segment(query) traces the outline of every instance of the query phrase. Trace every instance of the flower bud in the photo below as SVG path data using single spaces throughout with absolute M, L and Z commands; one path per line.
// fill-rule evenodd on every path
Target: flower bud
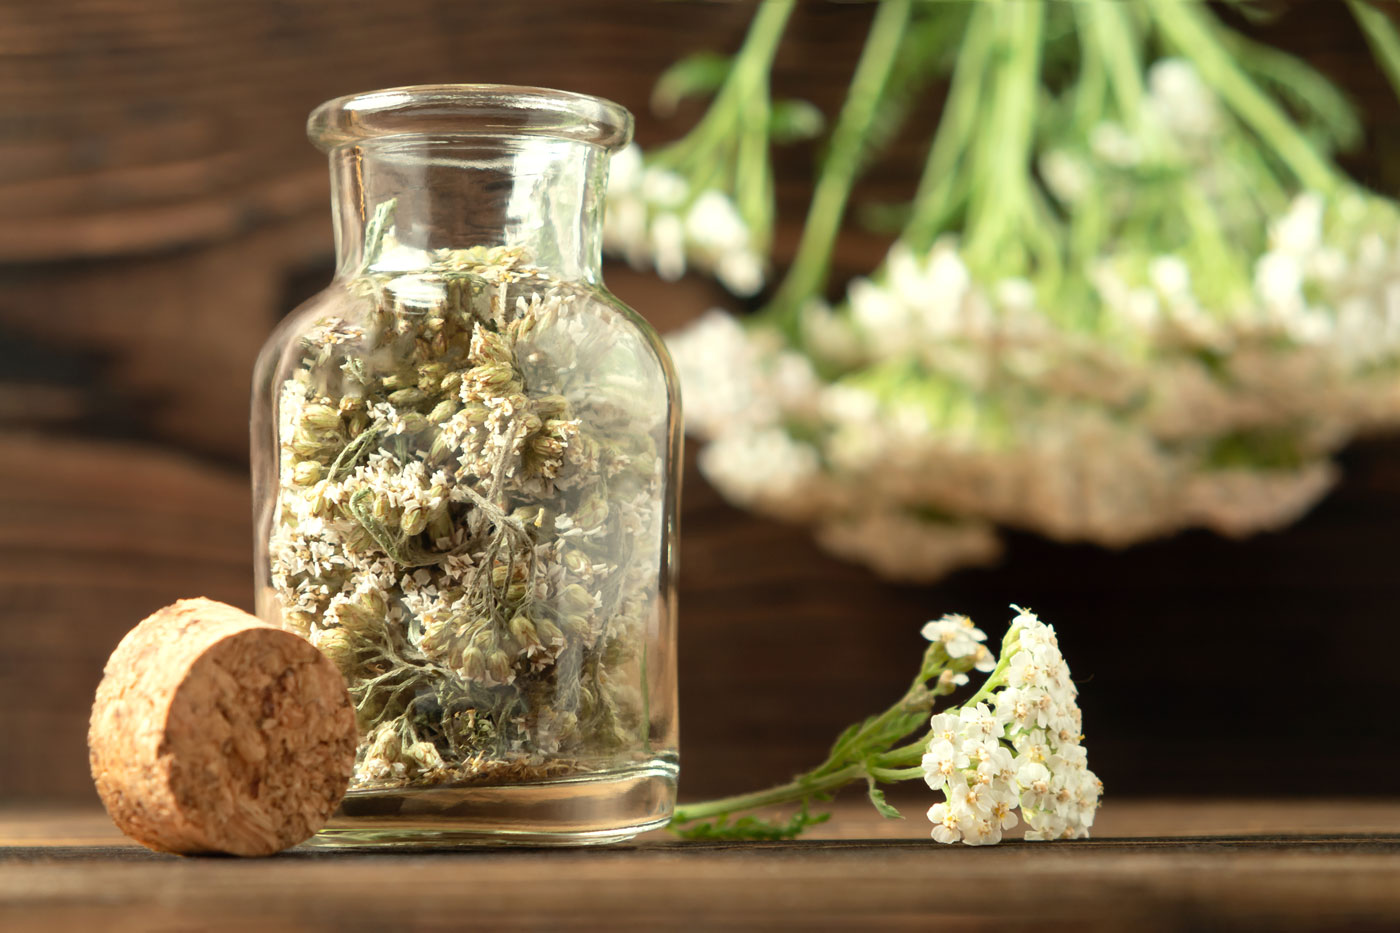
M 460 409 L 460 403 L 451 397 L 440 402 L 433 408 L 428 416 L 428 420 L 435 424 L 440 424 L 448 420 Z
M 314 404 L 306 406 L 303 410 L 301 422 L 302 426 L 312 431 L 323 432 L 338 432 L 341 426 L 340 414 L 334 409 L 326 405 Z
M 479 402 L 473 402 L 465 405 L 458 416 L 469 426 L 478 427 L 485 424 L 490 415 L 490 410 L 484 405 Z
M 571 411 L 571 407 L 568 401 L 564 396 L 555 394 L 540 397 L 535 399 L 535 411 L 543 418 L 547 420 L 567 420 Z
M 508 628 L 512 636 L 526 654 L 542 647 L 536 626 L 525 613 L 518 612 L 511 617 Z
M 498 563 L 492 567 L 491 576 L 493 587 L 499 590 L 505 586 L 510 570 L 505 564 Z
M 479 324 L 473 334 L 469 351 L 469 357 L 472 362 L 479 365 L 492 363 L 509 364 L 512 360 L 513 354 L 506 340 L 502 335 L 489 330 Z
M 405 751 L 404 756 L 425 771 L 431 771 L 440 769 L 444 767 L 444 762 L 437 748 L 431 742 L 419 741 L 409 746 Z
M 486 672 L 486 658 L 483 652 L 473 644 L 463 650 L 459 670 L 463 677 L 469 680 L 479 680 L 484 679 Z
M 305 460 L 296 464 L 293 470 L 293 483 L 304 486 L 315 484 L 319 479 L 322 471 L 322 465 L 319 461 L 311 460 Z
M 596 528 L 607 519 L 609 512 L 608 500 L 601 494 L 596 492 L 587 496 L 575 511 L 573 515 L 574 520 L 579 527 L 586 530 Z
M 592 610 L 595 606 L 595 596 L 582 586 L 576 583 L 565 587 L 559 595 L 559 604 L 563 611 L 570 613 L 584 613 Z
M 303 610 L 292 609 L 284 612 L 282 616 L 282 622 L 284 627 L 305 637 L 309 636 L 311 625 L 316 616 Z
M 381 523 L 387 523 L 392 513 L 392 506 L 388 497 L 384 495 L 374 497 L 371 512 L 374 518 Z
M 498 649 L 489 653 L 486 664 L 487 672 L 492 680 L 499 684 L 507 684 L 515 679 L 510 657 L 503 651 Z
M 415 407 L 426 399 L 426 393 L 415 386 L 396 390 L 388 396 L 389 402 L 397 408 Z
M 348 551 L 360 553 L 367 552 L 373 549 L 376 545 L 372 535 L 362 526 L 356 523 L 346 536 L 346 544 Z
M 301 458 L 308 459 L 328 455 L 334 450 L 335 444 L 334 438 L 328 438 L 322 434 L 308 434 L 299 429 L 294 435 L 289 445 L 292 451 Z
M 427 429 L 430 425 L 426 417 L 419 413 L 413 411 L 403 415 L 400 420 L 403 427 L 403 433 L 407 435 L 411 435 L 420 433 Z
M 546 647 L 560 648 L 565 644 L 564 632 L 551 619 L 540 617 L 534 620 L 535 629 L 539 642 Z
M 402 742 L 399 736 L 390 723 L 383 723 L 375 729 L 369 738 L 367 745 L 366 756 L 370 758 L 380 758 L 390 762 L 398 759 L 402 750 Z
M 533 452 L 544 458 L 551 459 L 556 459 L 562 456 L 565 450 L 565 444 L 551 436 L 538 436 L 531 439 L 530 446 Z
M 430 519 L 426 530 L 435 546 L 441 549 L 452 545 L 454 527 L 449 511 L 445 509 L 433 515 Z
M 483 390 L 492 389 L 499 389 L 509 384 L 514 378 L 515 374 L 512 367 L 503 363 L 487 363 L 477 366 L 470 370 L 467 377 L 472 383 Z
M 387 603 L 381 592 L 375 589 L 366 589 L 360 593 L 356 600 L 356 605 L 366 618 L 372 620 L 376 623 L 380 623 L 387 619 L 388 613 Z
M 336 628 L 319 631 L 314 639 L 315 646 L 346 676 L 350 675 L 357 665 L 357 657 L 358 653 L 355 640 L 350 632 L 343 628 Z
M 429 519 L 429 514 L 419 506 L 415 504 L 405 509 L 401 523 L 401 529 L 404 535 L 413 536 L 419 534 L 427 526 Z
M 527 505 L 516 508 L 510 516 L 525 525 L 538 525 L 544 512 L 541 506 L 534 505 Z
M 335 512 L 335 504 L 332 500 L 329 482 L 321 480 L 313 490 L 310 500 L 310 510 L 312 515 L 325 519 L 331 518 Z
M 434 439 L 430 447 L 427 458 L 431 463 L 440 464 L 446 462 L 453 450 L 453 445 L 447 434 L 439 433 Z
M 424 363 L 419 369 L 418 381 L 417 386 L 426 393 L 437 389 L 448 372 L 448 364 L 438 361 Z
M 565 550 L 562 558 L 565 566 L 571 573 L 581 576 L 592 574 L 592 563 L 581 549 L 571 547 Z

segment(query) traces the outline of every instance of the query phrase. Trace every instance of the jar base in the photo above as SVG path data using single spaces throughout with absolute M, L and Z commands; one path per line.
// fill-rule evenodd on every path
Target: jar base
M 437 848 L 511 845 L 580 846 L 620 842 L 668 823 L 674 807 L 678 767 L 674 758 L 658 758 L 646 764 L 527 784 L 410 788 L 349 792 L 324 829 L 304 844 L 317 847 L 418 847 Z

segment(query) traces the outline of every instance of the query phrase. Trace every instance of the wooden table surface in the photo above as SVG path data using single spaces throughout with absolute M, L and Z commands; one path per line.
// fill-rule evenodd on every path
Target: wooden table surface
M 447 852 L 293 850 L 270 859 L 180 858 L 151 853 L 122 838 L 99 810 L 0 810 L 0 930 L 154 931 L 207 929 L 286 930 L 751 928 L 840 929 L 1067 929 L 1156 930 L 1400 929 L 1400 801 L 1237 801 L 1181 799 L 1107 802 L 1092 840 L 1052 844 L 1012 841 L 980 849 L 934 845 L 912 804 L 906 821 L 883 821 L 862 803 L 843 804 L 817 834 L 800 841 L 756 844 L 683 842 L 657 832 L 629 844 L 599 849 L 485 848 Z

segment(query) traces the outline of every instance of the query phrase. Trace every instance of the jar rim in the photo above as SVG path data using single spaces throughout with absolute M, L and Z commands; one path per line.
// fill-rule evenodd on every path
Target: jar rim
M 633 118 L 625 107 L 603 98 L 547 88 L 493 84 L 439 84 L 397 87 L 347 95 L 326 101 L 312 111 L 307 122 L 307 135 L 318 148 L 326 152 L 380 138 L 423 135 L 436 137 L 532 135 L 580 141 L 613 150 L 624 146 L 632 137 Z

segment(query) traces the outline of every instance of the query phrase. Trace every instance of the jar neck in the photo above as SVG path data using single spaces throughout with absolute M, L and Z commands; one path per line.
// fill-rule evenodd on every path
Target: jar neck
M 474 136 L 434 138 L 400 135 L 337 148 L 330 153 L 338 277 L 349 277 L 370 269 L 407 272 L 427 267 L 432 251 L 480 246 L 521 247 L 530 263 L 561 279 L 599 283 L 601 258 L 601 205 L 607 179 L 608 153 L 603 147 L 582 141 L 534 136 Z

